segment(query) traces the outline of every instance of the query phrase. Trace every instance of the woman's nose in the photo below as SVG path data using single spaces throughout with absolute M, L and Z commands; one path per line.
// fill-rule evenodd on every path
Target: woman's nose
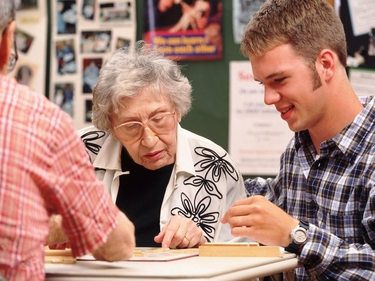
M 158 139 L 158 138 L 157 134 L 153 131 L 147 126 L 144 126 L 143 133 L 141 141 L 142 145 L 146 146 L 147 147 L 153 147 L 156 142 Z

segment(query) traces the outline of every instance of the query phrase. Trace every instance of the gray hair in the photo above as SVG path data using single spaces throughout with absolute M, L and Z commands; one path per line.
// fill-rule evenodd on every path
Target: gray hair
M 157 51 L 143 41 L 138 41 L 133 49 L 126 47 L 117 50 L 112 53 L 105 62 L 100 71 L 99 78 L 97 83 L 93 90 L 93 99 L 92 122 L 99 129 L 110 132 L 113 128 L 111 118 L 111 114 L 117 114 L 124 105 L 122 99 L 126 97 L 133 98 L 146 89 L 152 95 L 166 95 L 175 107 L 176 112 L 183 116 L 187 114 L 191 107 L 192 97 L 191 98 L 192 88 L 187 78 L 182 75 L 179 65 L 175 62 L 167 58 L 161 53 Z
M 0 0 L 0 28 L 1 34 L 2 34 L 7 26 L 8 26 L 9 22 L 15 19 L 15 4 L 13 0 Z

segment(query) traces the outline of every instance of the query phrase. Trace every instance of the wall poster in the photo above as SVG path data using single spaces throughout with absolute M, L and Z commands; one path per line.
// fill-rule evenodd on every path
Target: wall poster
M 167 58 L 178 60 L 212 60 L 221 59 L 223 50 L 222 37 L 222 0 L 144 0 L 144 40 L 153 45 L 160 51 L 164 53 Z
M 230 92 L 229 135 L 229 152 L 237 166 L 244 175 L 275 175 L 279 172 L 281 155 L 284 151 L 288 143 L 295 134 L 288 127 L 287 123 L 281 119 L 280 114 L 274 107 L 265 105 L 264 100 L 264 90 L 262 85 L 255 81 L 252 72 L 250 61 L 232 61 L 230 64 Z
M 135 8 L 136 2 L 132 0 L 57 0 L 52 2 L 51 12 L 52 22 L 52 42 L 50 58 L 51 62 L 50 91 L 50 98 L 72 117 L 77 129 L 90 125 L 91 121 L 92 99 L 92 90 L 97 81 L 100 69 L 106 58 L 111 52 L 126 45 L 133 46 L 136 39 L 136 17 Z

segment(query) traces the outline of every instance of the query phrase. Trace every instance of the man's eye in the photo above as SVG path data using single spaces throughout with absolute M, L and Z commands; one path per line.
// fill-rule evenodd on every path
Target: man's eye
M 284 81 L 286 79 L 284 78 L 277 78 L 279 79 L 275 79 L 276 84 L 277 83 L 280 83 Z

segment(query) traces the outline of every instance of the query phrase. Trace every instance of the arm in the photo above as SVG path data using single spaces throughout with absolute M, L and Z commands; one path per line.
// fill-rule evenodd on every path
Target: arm
M 299 260 L 303 265 L 309 276 L 320 276 L 325 280 L 375 280 L 375 255 L 374 251 L 368 243 L 349 243 L 342 239 L 314 225 L 310 224 L 308 242 L 304 247 L 299 258 Z M 372 218 L 371 223 L 375 220 Z
M 47 209 L 52 213 L 59 213 L 62 218 L 62 228 L 69 240 L 73 255 L 80 256 L 91 252 L 99 259 L 112 261 L 129 258 L 133 252 L 135 241 L 133 224 L 118 209 L 105 189 L 104 184 L 97 179 L 82 141 L 76 133 L 73 125 L 59 110 L 56 119 L 61 123 L 55 122 L 54 133 L 47 133 L 53 140 L 44 142 L 50 148 L 50 155 L 46 159 L 50 162 L 47 169 L 36 170 L 41 186 L 49 187 L 43 190 Z
M 132 222 L 121 212 L 119 212 L 118 219 L 117 217 L 118 223 L 116 227 L 110 234 L 106 243 L 93 252 L 94 257 L 99 260 L 113 261 L 120 260 L 126 260 L 132 257 L 135 245 L 134 226 Z

